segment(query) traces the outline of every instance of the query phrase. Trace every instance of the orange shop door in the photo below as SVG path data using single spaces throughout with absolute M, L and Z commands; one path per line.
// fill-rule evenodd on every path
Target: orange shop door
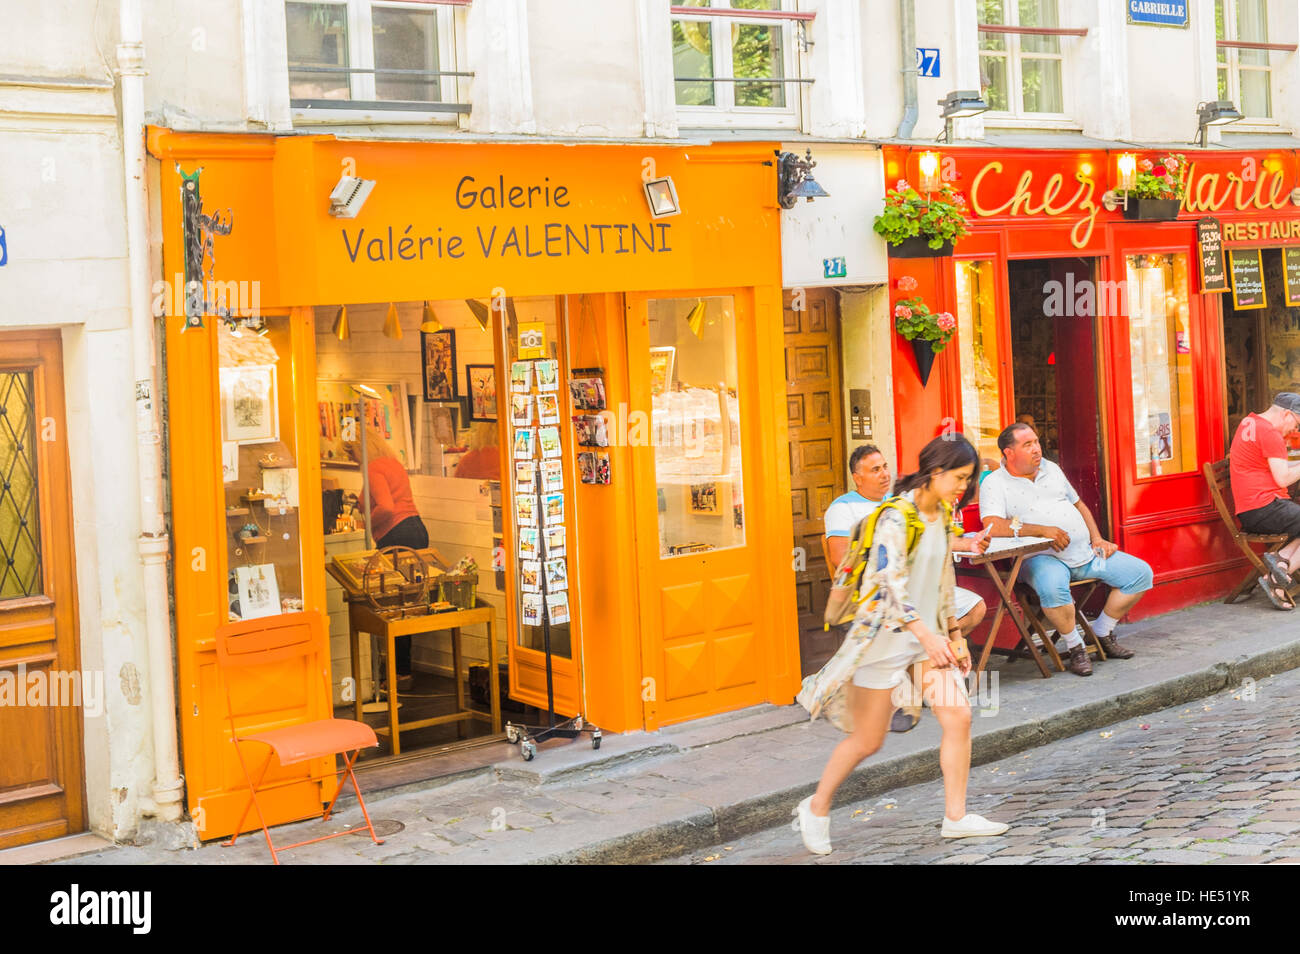
M 60 339 L 57 331 L 0 335 L 0 849 L 61 836 L 85 829 L 84 784 L 80 692 L 73 692 L 79 679 L 77 606 L 75 601 L 71 498 L 64 413 Z
M 689 297 L 627 296 L 631 408 L 625 424 L 633 461 L 644 676 L 643 691 L 647 729 L 759 703 L 794 685 L 782 676 L 797 671 L 797 644 L 790 579 L 779 577 L 770 557 L 789 549 L 788 479 L 784 492 L 769 475 L 778 440 L 772 422 L 781 418 L 760 395 L 785 391 L 760 388 L 758 346 L 752 293 L 741 289 Z M 772 326 L 779 356 L 780 324 Z M 772 497 L 785 509 L 783 525 Z

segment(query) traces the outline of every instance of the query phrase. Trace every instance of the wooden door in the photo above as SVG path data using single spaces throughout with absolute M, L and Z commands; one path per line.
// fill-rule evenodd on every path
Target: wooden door
M 784 304 L 785 362 L 794 553 L 803 553 L 803 568 L 796 562 L 796 598 L 802 675 L 816 672 L 838 648 L 838 632 L 824 630 L 823 614 L 831 580 L 822 545 L 823 516 L 832 501 L 846 490 L 846 472 L 840 363 L 838 306 L 833 289 L 801 290 L 797 299 L 787 294 Z
M 727 291 L 696 297 L 628 295 L 628 344 L 632 408 L 627 419 L 627 441 L 633 453 L 635 512 L 642 623 L 643 693 L 647 729 L 766 701 L 778 612 L 773 595 L 764 584 L 764 528 L 757 524 L 767 499 L 761 481 L 763 398 L 757 391 L 757 337 L 751 295 Z
M 0 849 L 61 836 L 85 829 L 81 688 L 71 508 L 59 332 L 0 334 Z

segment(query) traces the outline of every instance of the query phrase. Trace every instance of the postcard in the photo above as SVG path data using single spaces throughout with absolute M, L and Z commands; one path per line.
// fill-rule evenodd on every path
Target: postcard
M 543 479 L 543 491 L 563 491 L 563 463 L 560 459 L 542 460 L 541 467 Z
M 542 622 L 543 598 L 540 593 L 524 593 L 522 599 L 523 625 L 539 626 Z M 567 610 L 567 594 L 563 594 L 566 598 L 566 612 Z
M 512 424 L 516 427 L 529 427 L 532 423 L 533 397 L 529 394 L 511 394 L 511 416 Z
M 544 393 L 538 395 L 537 401 L 538 411 L 538 423 L 543 424 L 558 424 L 560 420 L 560 412 L 557 393 Z
M 554 426 L 540 427 L 537 434 L 543 458 L 559 458 L 562 454 L 562 450 L 559 432 L 559 428 Z
M 547 559 L 564 556 L 566 547 L 566 529 L 564 525 L 545 527 L 546 555 Z
M 531 460 L 515 461 L 516 471 L 516 493 L 534 493 L 536 489 L 535 475 L 537 466 L 535 461 Z
M 511 367 L 510 388 L 512 392 L 521 393 L 526 393 L 531 390 L 532 362 L 526 361 L 517 361 L 512 363 Z
M 526 593 L 540 592 L 541 584 L 542 563 L 538 560 L 522 560 L 520 564 L 521 568 L 521 582 L 522 590 Z
M 558 377 L 558 361 L 553 359 L 535 361 L 535 371 L 537 378 L 537 387 L 539 391 L 557 391 L 559 386 Z
M 521 527 L 538 527 L 536 503 L 538 498 L 532 494 L 516 494 L 516 524 Z
M 534 458 L 533 430 L 526 428 L 516 430 L 514 440 L 514 459 L 530 459 Z
M 545 516 L 545 527 L 550 527 L 564 522 L 564 495 L 560 493 L 551 493 L 543 496 L 543 512 Z
M 539 556 L 539 530 L 534 527 L 521 527 L 519 531 L 519 553 L 521 560 L 536 560 Z
M 569 609 L 567 597 L 567 592 L 562 591 L 546 596 L 546 603 L 551 622 L 556 625 L 569 622 Z
M 552 592 L 567 589 L 567 570 L 566 559 L 562 558 L 549 559 L 545 560 L 545 575 L 547 591 Z

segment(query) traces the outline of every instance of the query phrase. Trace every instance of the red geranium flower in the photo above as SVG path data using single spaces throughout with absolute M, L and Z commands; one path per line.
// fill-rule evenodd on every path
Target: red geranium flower
M 1151 169 L 1151 173 L 1156 176 L 1165 176 L 1167 171 L 1164 165 L 1156 165 Z

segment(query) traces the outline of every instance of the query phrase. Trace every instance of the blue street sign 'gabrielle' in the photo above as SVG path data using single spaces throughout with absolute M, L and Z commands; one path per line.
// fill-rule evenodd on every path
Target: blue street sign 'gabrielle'
M 1181 27 L 1188 27 L 1189 20 L 1188 3 L 1184 0 L 1128 0 L 1128 23 Z

